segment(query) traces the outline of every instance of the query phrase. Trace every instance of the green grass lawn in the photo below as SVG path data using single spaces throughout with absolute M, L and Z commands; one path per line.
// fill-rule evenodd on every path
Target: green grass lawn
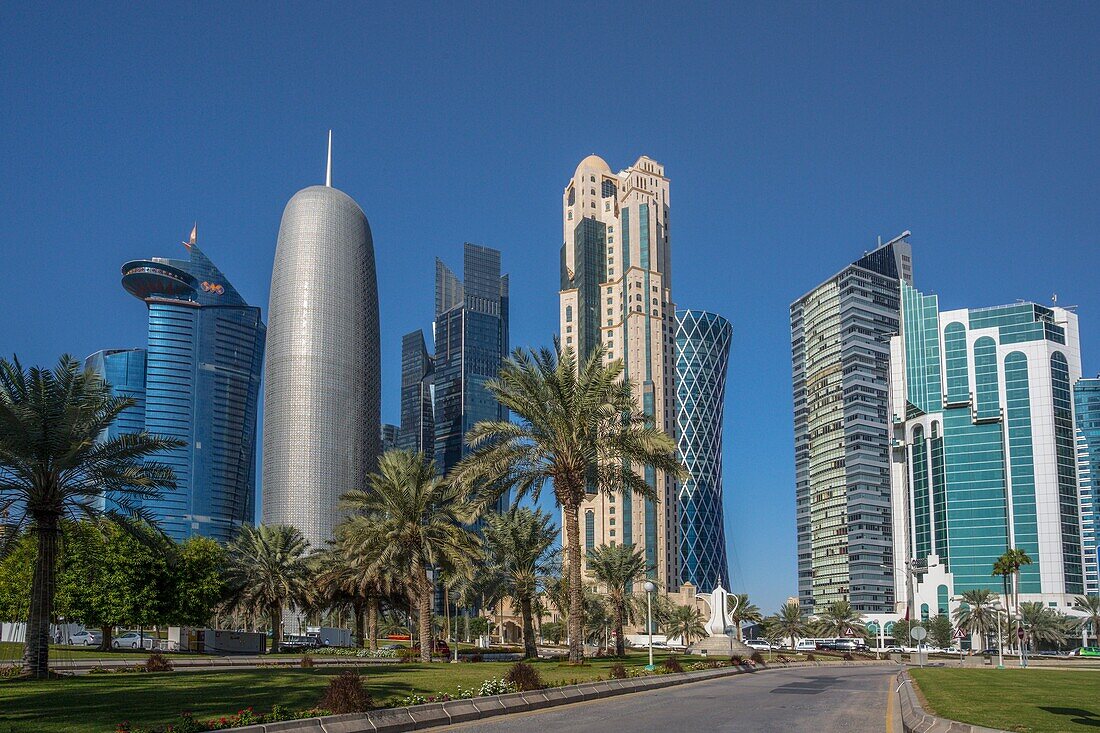
M 47 681 L 0 681 L 0 733 L 111 733 L 120 721 L 129 720 L 133 725 L 150 726 L 171 722 L 183 711 L 191 711 L 200 719 L 216 718 L 250 706 L 259 712 L 268 712 L 276 703 L 294 710 L 314 708 L 330 678 L 341 670 L 332 666 L 309 669 L 292 668 L 149 674 L 88 675 Z M 459 685 L 472 688 L 488 678 L 501 677 L 511 664 L 503 662 L 462 663 L 398 664 L 359 669 L 376 704 L 413 694 L 455 693 Z M 546 683 L 556 685 L 608 676 L 611 660 L 597 660 L 580 667 L 549 661 L 534 662 Z M 645 654 L 633 654 L 623 662 L 629 665 L 644 665 L 648 660 Z M 658 664 L 665 655 L 657 655 Z
M 138 650 L 132 650 L 104 652 L 94 647 L 77 647 L 56 645 L 50 644 L 50 661 L 62 664 L 68 660 L 144 658 L 149 653 Z M 14 663 L 21 663 L 23 654 L 24 645 L 19 642 L 0 642 L 0 667 L 7 666 Z
M 1100 672 L 1084 670 L 1004 669 L 971 669 L 926 668 L 909 670 L 932 712 L 940 716 L 968 723 L 1022 733 L 1053 733 L 1094 732 L 1100 725 Z

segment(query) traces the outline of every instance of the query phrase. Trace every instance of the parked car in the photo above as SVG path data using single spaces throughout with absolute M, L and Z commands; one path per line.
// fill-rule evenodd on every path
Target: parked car
M 817 645 L 815 641 L 811 640 L 799 640 L 796 644 L 796 651 L 803 652 L 809 651 L 811 652 L 817 649 Z
M 904 649 L 900 646 L 889 646 L 881 650 L 885 653 L 904 653 Z
M 1100 657 L 1100 646 L 1085 646 L 1074 649 L 1071 653 L 1073 656 L 1092 657 Z
M 447 657 L 451 655 L 451 649 L 447 643 L 447 642 L 441 639 L 435 639 L 434 642 L 433 655 Z M 420 643 L 418 642 L 412 646 L 412 650 L 416 652 L 420 652 Z
M 97 646 L 103 641 L 99 632 L 84 630 L 70 633 L 67 638 L 67 644 L 71 645 L 88 646 Z
M 137 649 L 143 647 L 148 648 L 152 648 L 154 640 L 150 635 L 143 635 L 138 632 L 130 631 L 114 637 L 112 640 L 112 648 L 117 649 L 125 649 L 123 648 Z
M 316 637 L 308 635 L 285 635 L 281 641 L 279 652 L 303 652 L 318 648 L 319 642 Z
M 758 651 L 770 651 L 774 648 L 767 640 L 761 639 L 746 639 L 744 643 L 751 648 Z

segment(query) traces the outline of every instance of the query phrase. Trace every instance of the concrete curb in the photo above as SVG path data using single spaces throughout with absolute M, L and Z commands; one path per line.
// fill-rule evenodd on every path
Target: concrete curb
M 399 708 L 389 708 L 358 714 L 341 715 L 248 726 L 234 729 L 235 733 L 399 733 L 563 705 L 743 674 L 767 672 L 771 670 L 806 667 L 839 666 L 896 666 L 892 661 L 868 661 L 864 662 L 797 662 L 754 669 L 746 665 L 655 676 L 591 682 L 527 692 L 464 699 Z
M 1009 733 L 1000 729 L 989 728 L 938 717 L 925 711 L 920 704 L 913 687 L 913 682 L 907 671 L 902 670 L 895 678 L 898 688 L 899 705 L 904 733 Z

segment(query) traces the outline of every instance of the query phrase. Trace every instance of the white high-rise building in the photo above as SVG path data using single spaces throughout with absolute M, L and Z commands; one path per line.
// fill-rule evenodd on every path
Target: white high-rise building
M 592 155 L 582 160 L 563 192 L 563 233 L 560 315 L 562 345 L 574 348 L 582 361 L 600 341 L 607 347 L 607 360 L 622 359 L 640 407 L 654 419 L 654 423 L 675 439 L 675 306 L 672 301 L 669 232 L 669 181 L 661 164 L 643 155 L 630 167 L 615 174 L 599 156 Z M 591 494 L 579 512 L 584 550 L 603 544 L 632 544 L 643 551 L 658 585 L 674 592 L 678 587 L 678 551 L 675 480 L 649 468 L 645 477 L 661 499 L 657 503 L 635 496 Z

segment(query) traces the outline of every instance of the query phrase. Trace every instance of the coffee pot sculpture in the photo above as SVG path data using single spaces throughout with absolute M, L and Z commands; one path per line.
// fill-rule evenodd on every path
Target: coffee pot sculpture
M 736 625 L 732 618 L 740 601 L 739 597 L 726 591 L 719 583 L 711 593 L 697 593 L 696 598 L 704 600 L 710 608 L 710 618 L 705 625 L 706 632 L 710 636 L 718 636 L 727 635 L 727 630 Z

